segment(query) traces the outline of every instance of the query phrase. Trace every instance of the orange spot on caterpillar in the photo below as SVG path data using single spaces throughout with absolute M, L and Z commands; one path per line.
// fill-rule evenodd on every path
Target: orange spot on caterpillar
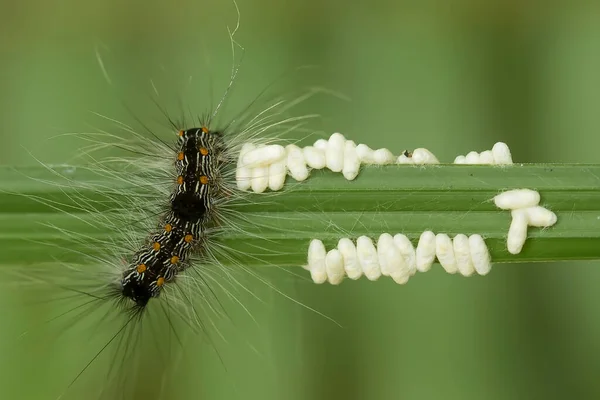
M 179 152 L 177 155 L 177 160 L 180 161 L 184 160 L 184 152 Z
M 206 185 L 208 183 L 209 179 L 207 176 L 203 175 L 201 176 L 200 176 L 199 180 L 201 184 Z
M 193 240 L 193 235 L 189 234 L 184 237 L 184 241 L 187 243 L 191 243 Z
M 171 257 L 171 261 L 170 259 L 171 264 L 175 264 L 179 262 L 179 258 L 178 256 L 175 256 Z
M 177 184 L 182 185 L 184 181 L 183 175 L 182 177 L 181 175 L 177 177 Z
M 160 243 L 156 242 L 153 243 L 153 248 L 155 251 L 159 251 L 161 247 Z
M 166 232 L 171 232 L 172 230 L 172 225 L 170 224 L 166 224 L 164 228 Z
M 144 273 L 147 269 L 146 265 L 145 264 L 142 264 L 138 265 L 136 269 L 139 274 Z
M 180 137 L 183 137 L 184 135 L 184 131 L 182 130 L 181 129 L 178 133 L 179 138 Z
M 208 132 L 209 134 L 209 129 L 205 126 L 204 125 L 201 129 L 203 133 L 207 134 Z
M 165 279 L 164 277 L 159 277 L 156 282 L 156 285 L 160 287 L 160 286 L 164 285 Z
M 200 146 L 199 151 L 202 156 L 204 156 L 208 155 L 209 152 L 208 149 L 204 148 L 205 147 L 201 147 Z

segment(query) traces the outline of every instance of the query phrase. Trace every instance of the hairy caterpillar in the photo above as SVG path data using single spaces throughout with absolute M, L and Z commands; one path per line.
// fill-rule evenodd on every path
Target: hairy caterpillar
M 218 238 L 239 229 L 236 221 L 245 219 L 236 209 L 236 204 L 247 202 L 247 195 L 234 189 L 235 162 L 241 144 L 249 139 L 260 142 L 262 136 L 277 135 L 301 123 L 302 118 L 286 118 L 287 108 L 300 100 L 258 99 L 233 117 L 226 118 L 219 113 L 229 93 L 229 87 L 216 107 L 204 117 L 175 121 L 165 112 L 171 128 L 158 132 L 143 125 L 140 130 L 119 121 L 120 133 L 98 133 L 73 135 L 91 143 L 81 151 L 91 162 L 88 167 L 67 168 L 45 165 L 60 178 L 49 183 L 66 196 L 59 200 L 29 196 L 49 209 L 59 209 L 90 228 L 82 231 L 41 219 L 42 224 L 53 227 L 68 244 L 59 244 L 67 255 L 44 265 L 14 271 L 24 298 L 48 303 L 48 315 L 41 317 L 42 323 L 29 326 L 21 340 L 45 345 L 47 366 L 33 365 L 21 372 L 23 381 L 19 388 L 6 394 L 15 398 L 173 398 L 165 377 L 176 374 L 192 340 L 199 339 L 213 341 L 213 334 L 222 335 L 214 314 L 227 317 L 223 303 L 230 300 L 242 309 L 250 308 L 242 298 L 254 296 L 244 280 L 248 272 L 262 283 L 268 283 L 231 255 L 231 268 L 215 262 L 215 254 L 229 254 Z M 83 173 L 112 177 L 116 186 L 105 187 L 76 178 Z M 37 381 L 41 387 L 45 376 L 59 376 L 46 385 L 46 392 L 40 393 L 27 385 L 27 376 L 40 376 Z M 77 362 L 61 374 L 60 357 L 78 353 Z M 125 155 L 102 157 L 96 155 L 109 147 L 121 150 Z M 118 232 L 119 239 L 108 238 L 105 231 Z M 233 66 L 230 86 L 236 78 L 238 68 Z M 27 354 L 17 353 L 15 359 L 27 359 Z M 163 363 L 168 374 L 160 370 Z

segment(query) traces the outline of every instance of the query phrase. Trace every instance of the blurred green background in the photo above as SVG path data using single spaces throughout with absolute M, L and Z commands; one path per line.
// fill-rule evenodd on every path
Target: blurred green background
M 231 97 L 232 108 L 243 106 L 283 73 L 282 86 L 291 92 L 313 85 L 341 92 L 351 100 L 318 95 L 301 106 L 302 112 L 318 112 L 323 117 L 310 126 L 327 134 L 338 131 L 355 140 L 396 151 L 425 146 L 446 162 L 471 150 L 485 151 L 497 141 L 507 141 L 517 162 L 600 162 L 600 5 L 585 1 L 444 1 L 238 0 L 242 19 L 237 39 L 247 48 L 236 88 Z M 496 266 L 488 277 L 468 279 L 446 275 L 439 269 L 415 278 L 403 288 L 389 280 L 346 282 L 339 287 L 317 286 L 281 273 L 270 278 L 278 289 L 335 320 L 341 327 L 257 282 L 248 283 L 262 301 L 241 294 L 257 322 L 253 322 L 235 303 L 228 307 L 232 318 L 220 327 L 226 340 L 215 340 L 222 362 L 208 342 L 192 337 L 189 350 L 162 399 L 431 399 L 600 398 L 600 351 L 599 262 Z M 148 97 L 151 78 L 164 94 L 164 104 L 176 111 L 181 93 L 188 107 L 201 115 L 217 99 L 227 82 L 231 60 L 226 25 L 235 25 L 235 8 L 230 1 L 13 1 L 3 0 L 0 5 L 0 164 L 34 165 L 30 152 L 47 162 L 66 162 L 80 146 L 69 139 L 45 140 L 61 133 L 115 128 L 92 111 L 135 125 L 132 113 L 144 121 L 162 119 Z M 44 335 L 34 348 L 21 342 L 13 346 L 17 333 L 45 318 L 19 307 L 16 298 L 36 295 L 13 289 L 3 292 L 3 305 L 0 338 L 10 349 L 0 356 L 2 399 L 55 399 L 88 361 L 90 351 L 86 336 L 60 348 Z M 106 378 L 98 367 L 68 394 L 75 399 L 94 399 Z M 150 362 L 139 380 L 137 399 L 161 398 Z M 97 48 L 114 81 L 112 87 L 106 83 L 96 58 Z M 305 74 L 286 74 L 291 68 L 316 65 Z M 189 76 L 194 76 L 194 85 L 186 85 Z M 207 95 L 211 82 L 215 95 Z

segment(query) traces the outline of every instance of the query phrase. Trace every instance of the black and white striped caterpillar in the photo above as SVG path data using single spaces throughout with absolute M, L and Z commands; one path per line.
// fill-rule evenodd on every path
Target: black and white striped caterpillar
M 191 252 L 201 253 L 203 236 L 207 230 L 214 225 L 216 218 L 215 209 L 224 196 L 222 180 L 223 168 L 228 165 L 227 150 L 221 134 L 204 127 L 180 130 L 175 166 L 177 176 L 174 190 L 170 196 L 169 207 L 162 217 L 158 232 L 151 234 L 150 239 L 134 256 L 132 261 L 124 272 L 118 288 L 124 297 L 131 298 L 138 310 L 142 310 L 152 297 L 158 297 L 163 286 L 173 280 L 178 273 L 186 269 L 190 263 L 189 257 Z
M 185 118 L 175 121 L 159 106 L 168 122 L 168 128 L 155 131 L 140 121 L 141 128 L 108 119 L 118 125 L 119 133 L 98 132 L 73 135 L 89 143 L 79 153 L 88 156 L 89 165 L 65 168 L 42 164 L 56 180 L 39 182 L 50 185 L 65 195 L 66 202 L 59 202 L 34 195 L 28 197 L 81 222 L 94 233 L 80 232 L 44 221 L 39 222 L 55 229 L 64 240 L 60 247 L 67 257 L 42 265 L 35 265 L 13 271 L 17 286 L 34 288 L 37 300 L 56 306 L 42 323 L 28 327 L 21 339 L 40 341 L 42 337 L 54 346 L 54 338 L 92 323 L 94 327 L 84 348 L 78 349 L 74 343 L 61 348 L 61 354 L 75 354 L 78 359 L 75 372 L 69 375 L 70 382 L 61 386 L 59 398 L 81 398 L 77 390 L 102 380 L 102 389 L 85 396 L 92 399 L 131 399 L 141 380 L 147 380 L 142 359 L 149 358 L 171 370 L 184 350 L 182 326 L 214 348 L 212 335 L 222 335 L 212 317 L 226 315 L 223 304 L 229 298 L 250 315 L 239 293 L 256 294 L 246 287 L 246 276 L 255 277 L 262 284 L 271 284 L 232 257 L 231 252 L 217 239 L 240 230 L 237 221 L 246 217 L 238 212 L 235 205 L 253 201 L 235 187 L 236 164 L 242 144 L 250 140 L 259 143 L 297 126 L 305 117 L 289 117 L 288 109 L 310 95 L 303 94 L 300 98 L 274 97 L 264 92 L 236 115 L 226 117 L 219 113 L 237 74 L 237 66 L 232 69 L 229 85 L 215 109 L 202 118 Z M 157 398 L 167 398 L 165 375 L 157 375 L 153 392 Z M 103 156 L 96 159 L 96 150 L 126 151 L 125 156 Z M 108 369 L 97 368 L 107 356 L 111 360 Z M 217 260 L 219 253 L 232 262 L 228 266 Z M 75 176 L 84 172 L 93 178 L 79 181 Z M 70 261 L 74 254 L 78 263 Z M 50 393 L 47 399 L 57 398 Z

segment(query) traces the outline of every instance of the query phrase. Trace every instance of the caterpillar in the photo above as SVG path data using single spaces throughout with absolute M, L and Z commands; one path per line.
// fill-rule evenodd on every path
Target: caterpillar
M 150 242 L 135 254 L 133 263 L 123 272 L 123 276 L 117 288 L 125 298 L 131 299 L 135 305 L 137 312 L 141 312 L 151 298 L 159 295 L 164 284 L 173 281 L 177 274 L 189 266 L 189 257 L 192 249 L 202 247 L 201 240 L 207 228 L 214 224 L 215 214 L 213 207 L 218 203 L 223 192 L 221 183 L 223 166 L 227 164 L 226 151 L 220 132 L 211 132 L 207 126 L 179 131 L 179 148 L 177 154 L 176 169 L 177 173 L 176 186 L 170 197 L 168 212 L 160 218 L 163 222 L 161 231 L 152 235 Z
M 287 99 L 262 93 L 234 116 L 225 117 L 221 113 L 237 76 L 238 66 L 234 60 L 229 83 L 216 107 L 202 117 L 174 119 L 159 105 L 169 129 L 156 132 L 140 120 L 139 128 L 107 118 L 119 127 L 120 133 L 101 132 L 72 135 L 89 143 L 80 152 L 89 162 L 88 166 L 69 167 L 41 164 L 58 179 L 38 182 L 52 187 L 63 196 L 61 201 L 30 194 L 28 198 L 67 215 L 85 227 L 83 231 L 41 220 L 44 226 L 54 228 L 64 241 L 58 245 L 66 256 L 47 263 L 13 271 L 18 289 L 28 297 L 53 305 L 42 323 L 29 326 L 19 339 L 29 346 L 33 342 L 46 343 L 61 354 L 56 357 L 47 356 L 48 366 L 29 366 L 40 369 L 38 382 L 41 387 L 47 370 L 60 370 L 60 356 L 79 353 L 77 364 L 64 373 L 64 378 L 50 380 L 43 395 L 27 385 L 25 378 L 31 374 L 22 372 L 14 380 L 25 380 L 14 393 L 8 390 L 7 396 L 49 399 L 62 398 L 121 399 L 142 398 L 173 398 L 169 384 L 195 338 L 204 341 L 221 357 L 213 336 L 222 336 L 217 317 L 228 317 L 225 302 L 230 300 L 250 315 L 249 306 L 242 298 L 258 296 L 245 284 L 246 276 L 272 288 L 267 280 L 238 261 L 217 239 L 242 229 L 238 223 L 246 218 L 237 211 L 236 204 L 252 201 L 235 187 L 236 161 L 242 145 L 249 140 L 259 144 L 292 128 L 297 129 L 304 119 L 312 116 L 289 117 L 288 109 L 313 94 Z M 110 177 L 114 185 L 109 186 L 95 183 L 93 176 Z M 104 149 L 116 149 L 126 155 L 98 156 Z M 230 260 L 229 266 L 216 261 L 219 253 Z M 20 362 L 27 358 L 25 353 L 11 355 Z M 233 40 L 237 27 L 230 33 L 232 48 L 238 45 Z M 88 174 L 92 179 L 80 180 L 80 174 Z

